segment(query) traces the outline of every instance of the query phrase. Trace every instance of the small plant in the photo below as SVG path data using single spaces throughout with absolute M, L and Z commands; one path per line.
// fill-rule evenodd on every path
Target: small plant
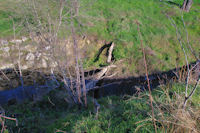
M 5 121 L 7 120 L 11 120 L 16 122 L 16 127 L 18 124 L 18 122 L 16 118 L 13 118 L 5 116 L 5 113 L 2 107 L 0 105 L 1 110 L 0 111 L 0 121 L 1 133 L 8 133 L 8 130 L 6 128 Z

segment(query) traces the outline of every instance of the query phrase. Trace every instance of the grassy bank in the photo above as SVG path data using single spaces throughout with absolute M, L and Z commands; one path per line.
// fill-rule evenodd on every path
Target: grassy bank
M 18 4 L 20 2 L 16 1 L 8 0 L 9 1 L 1 0 L 0 1 L 0 38 L 3 39 L 9 39 L 14 38 L 14 32 L 13 27 L 15 30 L 16 37 L 20 36 L 22 29 L 23 28 L 22 23 L 21 24 L 23 17 L 22 19 L 23 14 L 19 12 L 21 10 L 19 10 L 20 8 Z
M 108 41 L 114 41 L 116 45 L 114 52 L 114 56 L 116 60 L 124 59 L 124 63 L 127 64 L 126 69 L 130 72 L 134 72 L 143 73 L 144 67 L 142 61 L 142 55 L 140 43 L 140 39 L 138 35 L 136 21 L 140 22 L 140 26 L 142 37 L 144 43 L 147 56 L 148 64 L 150 71 L 163 70 L 167 70 L 171 68 L 176 64 L 181 65 L 185 64 L 183 53 L 177 39 L 176 32 L 169 19 L 167 16 L 171 17 L 175 22 L 180 32 L 181 32 L 183 44 L 186 49 L 188 49 L 186 38 L 186 32 L 183 25 L 182 16 L 186 24 L 186 28 L 188 32 L 189 36 L 190 43 L 197 53 L 199 50 L 199 37 L 200 33 L 199 16 L 199 7 L 200 1 L 195 0 L 191 10 L 189 13 L 182 12 L 178 6 L 171 4 L 165 1 L 159 3 L 159 0 L 143 0 L 139 1 L 135 0 L 132 1 L 128 0 L 123 1 L 119 0 L 102 0 L 96 2 L 92 4 L 88 4 L 88 2 L 84 1 L 84 4 L 89 5 L 85 10 L 84 6 L 80 16 L 89 16 L 93 19 L 87 19 L 86 22 L 91 26 L 83 27 L 88 35 L 95 35 L 98 39 L 102 39 Z M 178 4 L 182 4 L 183 1 L 173 1 Z M 194 60 L 193 56 L 189 56 L 190 61 Z M 191 54 L 189 50 L 186 51 Z
M 87 109 L 80 109 L 76 106 L 71 106 L 62 100 L 58 100 L 58 97 L 55 96 L 55 92 L 52 92 L 48 97 L 44 98 L 44 100 L 36 104 L 32 104 L 28 103 L 21 105 L 14 105 L 7 107 L 3 107 L 6 111 L 6 115 L 11 116 L 15 116 L 18 120 L 18 126 L 16 126 L 14 122 L 7 120 L 6 121 L 7 128 L 10 132 L 20 130 L 20 132 L 53 132 L 57 131 L 76 132 L 88 132 L 94 133 L 111 132 L 139 132 L 137 133 L 146 132 L 155 132 L 151 117 L 151 108 L 147 91 L 133 96 L 116 97 L 118 96 L 107 97 L 97 100 L 100 105 L 100 109 L 98 113 L 96 112 L 94 107 L 92 103 L 92 99 L 89 97 L 89 104 Z M 200 131 L 200 122 L 198 119 L 200 106 L 199 101 L 199 96 L 200 92 L 198 87 L 197 91 L 193 97 L 189 102 L 186 111 L 180 116 L 181 105 L 183 101 L 184 95 L 184 84 L 174 84 L 174 85 L 166 87 L 163 86 L 153 91 L 153 100 L 154 110 L 157 127 L 158 132 L 168 132 L 179 131 L 177 132 L 185 131 L 183 132 L 191 131 L 191 126 L 196 130 Z
M 102 0 L 98 1 L 88 0 L 84 0 L 80 2 L 79 13 L 75 20 L 77 24 L 78 33 L 86 35 L 89 39 L 93 37 L 93 40 L 105 40 L 105 42 L 109 42 L 113 41 L 116 45 L 113 54 L 116 61 L 122 61 L 124 65 L 120 70 L 122 75 L 133 74 L 144 74 L 144 68 L 140 43 L 140 39 L 142 39 L 144 43 L 147 56 L 147 61 L 150 73 L 151 72 L 167 70 L 185 64 L 185 59 L 176 35 L 176 31 L 168 17 L 174 20 L 177 27 L 181 34 L 181 37 L 184 47 L 189 55 L 188 60 L 191 61 L 196 60 L 189 49 L 187 42 L 186 29 L 188 33 L 190 44 L 195 51 L 197 55 L 200 49 L 199 44 L 200 29 L 199 18 L 200 17 L 199 13 L 200 1 L 194 0 L 190 13 L 182 12 L 179 7 L 183 1 L 181 0 L 175 0 L 170 3 L 164 0 L 161 2 L 158 0 L 131 0 L 133 1 L 127 0 L 122 1 L 120 0 Z M 12 5 L 6 5 L 6 2 L 0 1 L 2 3 L 4 3 L 4 8 L 0 9 L 1 14 L 0 15 L 1 20 L 0 23 L 0 32 L 2 37 L 8 36 L 12 34 L 12 22 L 9 18 L 9 14 L 6 14 L 5 6 L 9 6 L 12 7 Z M 93 66 L 106 65 L 106 60 L 103 54 L 100 58 L 97 62 L 94 62 L 94 55 L 97 54 L 98 49 L 94 47 L 85 60 L 84 63 L 85 69 Z M 59 13 L 55 10 L 59 8 L 50 0 L 48 5 L 43 6 L 50 8 L 50 15 Z M 140 22 L 140 27 L 142 38 L 139 38 L 136 22 Z M 65 36 L 66 30 L 64 27 L 60 32 L 60 36 Z M 18 16 L 23 20 L 23 14 Z M 186 25 L 186 28 L 184 28 L 183 20 Z M 97 45 L 94 41 L 91 45 Z M 15 18 L 17 13 L 14 14 Z M 46 12 L 45 8 L 43 12 Z M 41 10 L 41 15 L 43 10 Z

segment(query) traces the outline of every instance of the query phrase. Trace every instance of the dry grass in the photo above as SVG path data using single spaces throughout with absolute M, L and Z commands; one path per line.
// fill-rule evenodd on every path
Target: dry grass
M 172 133 L 199 133 L 200 131 L 200 112 L 199 108 L 192 105 L 191 102 L 184 110 L 182 107 L 184 99 L 184 95 L 175 93 L 174 94 L 171 99 L 168 93 L 164 93 L 165 97 L 166 97 L 164 101 L 158 104 L 158 102 L 154 101 L 157 106 L 156 107 L 159 113 L 158 113 L 156 117 L 158 122 L 162 125 L 161 127 L 166 131 Z

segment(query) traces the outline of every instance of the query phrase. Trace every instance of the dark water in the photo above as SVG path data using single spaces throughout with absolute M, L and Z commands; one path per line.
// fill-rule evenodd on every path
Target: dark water
M 145 76 L 141 76 L 139 77 L 133 77 L 112 79 L 106 78 L 98 81 L 94 81 L 94 84 L 91 85 L 93 89 L 89 90 L 88 93 L 90 96 L 94 96 L 95 98 L 99 98 L 107 96 L 116 95 L 124 95 L 126 94 L 131 95 L 139 91 L 141 91 L 148 90 L 147 77 Z M 19 86 L 10 90 L 0 91 L 0 105 L 12 103 L 14 102 L 21 103 L 26 99 L 31 99 L 33 100 L 45 95 L 50 91 L 54 89 L 59 87 L 61 85 L 55 85 L 55 83 L 51 83 L 54 81 L 49 80 L 49 82 L 47 82 L 43 85 L 39 85 Z M 175 82 L 179 80 L 180 80 L 179 74 L 180 75 L 188 74 L 187 73 L 187 66 L 181 66 L 183 67 L 173 69 L 165 72 L 156 73 L 149 75 L 150 88 L 153 89 L 159 86 L 160 85 L 165 84 L 169 82 Z M 195 65 L 196 65 L 194 68 L 192 73 L 199 75 L 197 77 L 200 75 L 200 64 L 198 60 L 198 62 L 194 62 L 189 65 L 189 68 L 191 68 Z M 91 83 L 92 80 L 86 80 L 86 87 L 90 83 Z M 70 82 L 70 80 L 66 82 Z
M 121 78 L 115 79 L 103 79 L 98 82 L 97 85 L 96 89 L 90 91 L 89 94 L 95 97 L 95 98 L 99 98 L 107 96 L 116 95 L 124 95 L 126 94 L 131 95 L 135 93 L 139 90 L 141 91 L 148 90 L 148 85 L 147 78 L 146 76 L 142 76 L 138 77 Z M 158 73 L 150 74 L 148 77 L 149 77 L 150 87 L 152 89 L 156 88 L 160 85 L 166 84 L 170 82 L 176 82 L 180 80 L 186 80 L 187 70 L 187 66 L 181 66 L 183 67 L 173 69 L 168 71 Z M 193 68 L 192 72 L 190 72 L 194 75 L 196 75 L 196 78 L 199 78 L 200 74 L 200 61 L 196 61 L 198 62 L 194 62 L 189 65 L 189 69 Z M 182 77 L 179 77 L 179 75 L 182 75 Z
M 45 85 L 40 85 L 20 86 L 16 88 L 8 90 L 0 91 L 0 105 L 9 104 L 22 103 L 26 100 L 28 99 L 33 100 L 40 100 L 41 97 L 45 95 L 52 90 L 58 87 L 58 85 L 54 85 L 56 84 L 52 82 L 54 81 L 47 81 Z

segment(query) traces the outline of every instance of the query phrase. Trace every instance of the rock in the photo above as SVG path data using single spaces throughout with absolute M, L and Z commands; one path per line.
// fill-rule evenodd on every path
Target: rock
M 1 52 L 0 55 L 0 62 L 1 60 L 0 64 L 5 64 L 1 61 L 5 61 L 4 58 L 6 58 L 10 57 L 10 52 L 6 52 L 0 51 Z M 1 50 L 1 49 L 0 48 L 0 50 Z
M 39 60 L 39 58 L 40 58 L 42 54 L 41 53 L 37 51 L 35 54 L 37 60 Z
M 24 49 L 30 52 L 35 52 L 37 49 L 37 47 L 33 45 L 29 44 L 25 46 Z
M 25 60 L 29 61 L 33 61 L 35 59 L 35 55 L 32 53 L 28 53 L 25 59 Z
M 19 44 L 23 42 L 21 41 L 23 40 L 17 39 L 9 41 L 12 43 L 19 43 Z
M 1 69 L 13 68 L 14 66 L 12 63 L 10 64 L 5 64 L 0 66 L 0 70 Z
M 46 45 L 45 50 L 49 50 L 51 47 L 52 46 L 47 46 Z
M 58 65 L 59 64 L 55 61 L 51 61 L 50 63 L 50 67 L 53 68 L 57 67 Z
M 23 36 L 22 37 L 22 41 L 24 42 L 28 40 L 28 38 Z
M 26 65 L 22 65 L 21 68 L 22 69 L 24 70 L 29 68 L 31 68 Z
M 11 48 L 11 50 L 15 50 L 19 48 L 18 47 L 17 45 L 12 45 Z
M 4 51 L 5 52 L 9 52 L 10 51 L 10 47 L 4 47 L 0 48 L 0 50 Z
M 3 46 L 8 45 L 8 41 L 6 40 L 1 40 L 0 42 L 1 46 L 2 44 Z
M 47 68 L 48 67 L 47 62 L 45 59 L 42 59 L 42 68 Z
M 18 52 L 19 57 L 20 56 L 23 56 L 25 54 L 22 52 Z
M 91 43 L 90 40 L 87 40 L 86 43 L 89 44 Z
M 30 60 L 28 61 L 24 64 L 24 68 L 27 68 L 25 69 L 29 68 L 34 67 L 35 63 L 35 61 L 34 60 Z

